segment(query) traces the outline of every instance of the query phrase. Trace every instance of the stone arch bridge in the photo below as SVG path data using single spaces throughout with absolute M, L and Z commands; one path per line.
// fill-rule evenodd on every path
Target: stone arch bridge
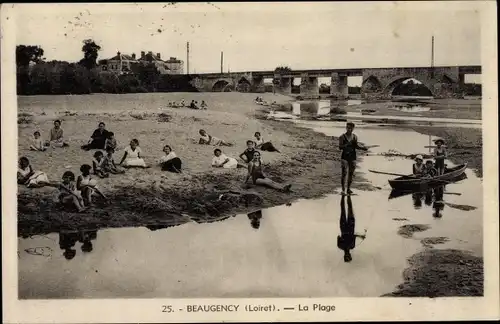
M 201 92 L 239 91 L 260 93 L 265 92 L 264 79 L 275 79 L 274 89 L 277 93 L 290 94 L 294 78 L 301 77 L 300 91 L 301 95 L 309 96 L 319 95 L 319 89 L 318 78 L 327 77 L 331 78 L 330 94 L 340 99 L 348 97 L 348 77 L 357 76 L 362 76 L 361 95 L 366 98 L 390 98 L 394 89 L 403 82 L 409 79 L 416 79 L 426 86 L 435 98 L 448 98 L 461 96 L 465 74 L 481 74 L 481 66 L 442 66 L 440 67 L 416 67 L 380 68 L 330 69 L 293 71 L 286 74 L 276 74 L 272 71 L 263 71 L 197 74 L 192 76 L 191 84 Z

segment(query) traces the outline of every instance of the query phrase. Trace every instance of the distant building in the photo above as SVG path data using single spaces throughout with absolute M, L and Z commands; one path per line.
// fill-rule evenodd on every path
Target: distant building
M 128 55 L 118 52 L 117 55 L 109 59 L 99 61 L 102 70 L 122 74 L 133 73 L 134 69 L 134 65 L 141 64 L 145 65 L 146 64 L 153 63 L 157 69 L 162 74 L 184 74 L 184 62 L 174 57 L 170 57 L 168 61 L 161 60 L 161 54 L 157 52 L 155 56 L 151 50 L 146 55 L 146 51 L 141 51 L 141 56 L 137 59 L 135 54 Z
M 138 63 L 135 54 L 128 55 L 117 52 L 117 55 L 109 59 L 99 61 L 99 65 L 101 66 L 101 70 L 108 71 L 120 74 L 132 73 L 132 65 Z

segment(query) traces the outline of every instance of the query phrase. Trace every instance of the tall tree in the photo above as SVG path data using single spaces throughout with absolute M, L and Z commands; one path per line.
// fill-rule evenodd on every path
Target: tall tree
M 30 62 L 38 63 L 42 61 L 43 59 L 44 50 L 40 46 L 26 45 L 16 45 L 16 62 L 17 66 L 24 67 L 28 67 Z
M 102 48 L 91 39 L 87 39 L 83 41 L 82 51 L 84 54 L 83 59 L 78 62 L 89 70 L 96 67 L 97 65 L 98 52 Z

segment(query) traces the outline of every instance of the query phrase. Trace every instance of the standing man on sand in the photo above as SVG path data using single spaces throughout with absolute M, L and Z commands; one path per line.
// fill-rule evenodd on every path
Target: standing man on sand
M 345 178 L 347 174 L 347 194 L 352 194 L 350 187 L 351 186 L 356 165 L 356 149 L 360 149 L 365 151 L 369 150 L 364 146 L 359 144 L 357 137 L 353 132 L 354 127 L 354 123 L 348 122 L 346 125 L 346 133 L 342 134 L 339 139 L 339 148 L 342 152 L 341 155 L 342 171 L 342 175 L 341 179 L 342 183 L 342 195 L 346 195 L 345 186 Z

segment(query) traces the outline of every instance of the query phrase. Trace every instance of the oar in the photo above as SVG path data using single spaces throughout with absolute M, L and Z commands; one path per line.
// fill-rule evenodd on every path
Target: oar
M 462 194 L 461 193 L 449 192 L 445 192 L 442 194 L 447 194 L 461 196 Z
M 370 145 L 368 146 L 364 146 L 368 149 L 378 147 L 380 147 L 380 145 Z
M 394 173 L 385 172 L 373 170 L 369 170 L 370 172 L 380 174 L 392 175 L 397 176 L 410 176 L 410 177 L 413 175 L 409 175 Z

